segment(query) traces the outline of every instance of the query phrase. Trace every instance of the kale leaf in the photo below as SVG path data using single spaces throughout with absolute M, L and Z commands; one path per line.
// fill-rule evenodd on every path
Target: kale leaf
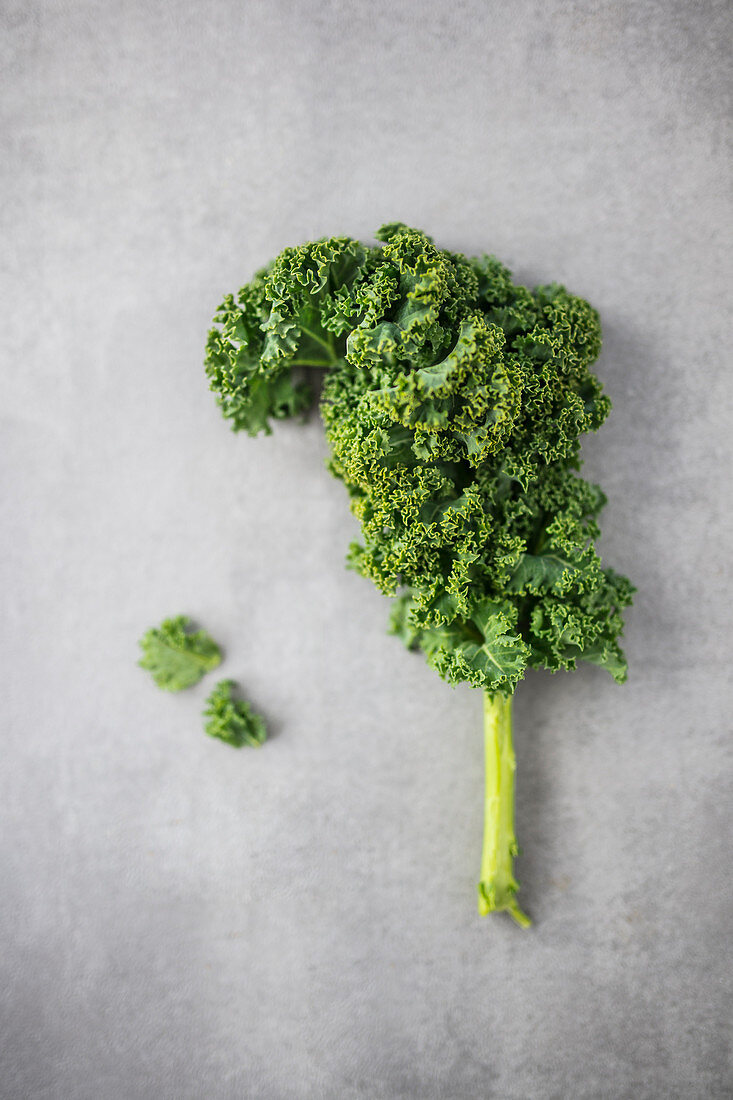
M 380 248 L 339 236 L 287 249 L 219 308 L 207 344 L 206 371 L 223 413 L 236 431 L 270 432 L 270 420 L 301 414 L 314 402 L 307 374 L 320 368 L 325 372 L 320 405 L 330 449 L 329 470 L 345 484 L 362 536 L 349 550 L 348 563 L 394 601 L 390 629 L 411 648 L 418 648 L 448 683 L 466 682 L 484 692 L 487 747 L 487 815 L 479 910 L 506 909 L 522 924 L 510 860 L 516 849 L 513 831 L 513 754 L 510 700 L 527 667 L 571 671 L 581 659 L 603 667 L 620 683 L 627 677 L 626 660 L 618 642 L 634 588 L 626 578 L 603 565 L 595 546 L 604 493 L 580 476 L 580 438 L 604 422 L 611 404 L 591 369 L 601 349 L 601 329 L 597 310 L 556 283 L 531 289 L 514 284 L 510 272 L 494 256 L 469 257 L 437 247 L 425 233 L 394 222 L 377 232 Z

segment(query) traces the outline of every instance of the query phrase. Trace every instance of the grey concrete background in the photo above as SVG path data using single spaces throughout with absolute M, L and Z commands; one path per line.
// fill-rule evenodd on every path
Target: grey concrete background
M 731 205 L 727 185 L 731 8 L 723 2 L 469 2 L 175 3 L 1 0 L 2 209 L 2 640 L 0 1094 L 9 1100 L 494 1098 L 500 1100 L 704 1098 L 731 1096 L 731 993 L 730 366 Z M 336 231 L 369 238 L 381 222 L 398 218 L 428 229 L 444 247 L 497 253 L 526 282 L 562 281 L 600 308 L 606 340 L 598 369 L 616 405 L 610 422 L 586 447 L 586 472 L 608 490 L 602 553 L 640 587 L 625 637 L 632 677 L 622 689 L 598 670 L 528 678 L 517 696 L 519 875 L 533 931 L 475 915 L 482 795 L 481 697 L 448 687 L 385 633 L 386 601 L 342 565 L 354 527 L 341 486 L 326 475 L 319 418 L 255 441 L 230 435 L 207 390 L 200 360 L 213 308 L 282 246 Z M 137 638 L 148 625 L 180 610 L 197 617 L 227 648 L 224 668 L 268 716 L 275 735 L 263 751 L 237 754 L 202 735 L 199 713 L 211 680 L 176 698 L 159 693 L 135 664 Z

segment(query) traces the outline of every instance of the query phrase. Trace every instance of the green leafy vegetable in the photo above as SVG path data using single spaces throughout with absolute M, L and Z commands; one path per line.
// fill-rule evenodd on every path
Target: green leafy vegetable
M 139 643 L 144 653 L 139 665 L 150 672 L 157 685 L 164 690 L 175 692 L 196 684 L 206 672 L 218 666 L 221 661 L 220 649 L 205 630 L 192 631 L 190 620 L 185 616 L 181 615 L 164 621 L 159 627 L 148 630 Z
M 265 741 L 267 735 L 265 723 L 262 717 L 251 709 L 248 703 L 233 697 L 233 692 L 236 685 L 233 680 L 222 680 L 214 688 L 207 701 L 204 717 L 208 719 L 205 725 L 206 733 L 235 747 L 249 746 L 258 747 Z
M 509 271 L 492 256 L 472 258 L 437 248 L 426 234 L 395 222 L 378 231 L 379 248 L 338 237 L 287 249 L 219 308 L 207 343 L 206 369 L 224 416 L 251 435 L 270 431 L 270 420 L 302 413 L 312 400 L 307 373 L 324 369 L 321 410 L 331 451 L 329 470 L 345 484 L 353 512 L 361 524 L 361 540 L 350 547 L 348 563 L 394 599 L 390 627 L 410 648 L 419 648 L 442 677 L 453 684 L 465 681 L 484 692 L 487 765 L 487 809 L 479 911 L 506 909 L 523 924 L 512 871 L 514 779 L 510 700 L 527 667 L 570 671 L 582 659 L 604 667 L 619 683 L 626 678 L 626 663 L 618 641 L 633 588 L 626 578 L 603 566 L 595 547 L 604 493 L 580 477 L 580 436 L 601 426 L 611 406 L 591 368 L 601 349 L 599 316 L 590 305 L 555 283 L 532 290 L 513 284 Z

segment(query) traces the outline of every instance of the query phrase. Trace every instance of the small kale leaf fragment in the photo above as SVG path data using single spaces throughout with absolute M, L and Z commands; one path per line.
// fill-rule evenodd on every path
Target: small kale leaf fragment
M 227 679 L 219 682 L 208 697 L 204 715 L 206 719 L 205 730 L 208 735 L 219 739 L 236 748 L 245 746 L 260 747 L 267 738 L 266 726 L 263 718 L 251 709 L 250 705 L 244 700 L 234 698 L 233 692 L 236 685 L 234 681 Z
M 205 673 L 218 666 L 221 661 L 221 650 L 205 630 L 192 631 L 190 621 L 184 614 L 163 621 L 159 627 L 149 629 L 139 643 L 144 655 L 138 665 L 150 672 L 155 682 L 161 689 L 176 692 L 196 684 Z

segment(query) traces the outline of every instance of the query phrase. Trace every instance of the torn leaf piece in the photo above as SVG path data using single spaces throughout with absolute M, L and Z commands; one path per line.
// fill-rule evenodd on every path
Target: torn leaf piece
M 160 627 L 149 629 L 139 643 L 144 655 L 138 665 L 150 672 L 155 682 L 161 689 L 176 692 L 196 684 L 205 673 L 218 666 L 221 661 L 221 650 L 205 630 L 191 631 L 191 621 L 183 614 L 163 621 Z
M 205 730 L 208 735 L 219 739 L 237 748 L 247 745 L 254 747 L 260 747 L 266 739 L 267 733 L 264 719 L 252 709 L 246 701 L 234 698 L 233 693 L 236 683 L 229 679 L 220 681 L 209 695 L 204 713 L 206 719 Z

